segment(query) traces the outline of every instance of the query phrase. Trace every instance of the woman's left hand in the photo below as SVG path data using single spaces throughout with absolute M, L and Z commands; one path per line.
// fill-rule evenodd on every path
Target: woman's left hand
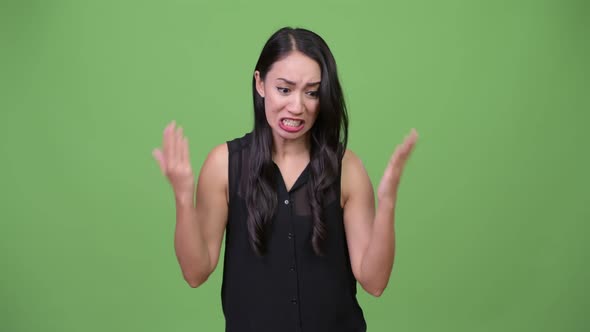
M 399 185 L 402 173 L 406 163 L 416 143 L 418 136 L 416 129 L 412 129 L 401 144 L 397 146 L 388 163 L 378 188 L 378 196 L 379 202 L 387 202 L 394 204 L 396 199 L 397 189 Z

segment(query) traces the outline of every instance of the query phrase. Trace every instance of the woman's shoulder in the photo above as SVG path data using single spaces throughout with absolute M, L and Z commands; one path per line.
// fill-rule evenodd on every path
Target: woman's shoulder
M 229 167 L 229 160 L 233 153 L 234 156 L 238 155 L 240 151 L 249 146 L 251 139 L 251 133 L 247 133 L 242 136 L 232 139 L 213 147 L 208 154 L 203 165 L 203 169 L 207 175 L 216 176 L 227 179 L 227 171 Z
M 212 148 L 207 157 L 207 160 L 211 160 L 211 162 L 216 164 L 220 166 L 227 165 L 227 162 L 230 152 L 234 152 L 250 144 L 251 137 L 251 133 L 247 133 L 241 137 L 237 137 L 217 145 Z
M 350 149 L 346 149 L 343 156 L 342 161 L 342 167 L 341 176 L 342 180 L 343 188 L 349 186 L 344 186 L 344 184 L 356 183 L 359 179 L 363 178 L 367 175 L 367 171 L 362 161 L 359 156 Z
M 214 176 L 218 178 L 225 178 L 225 174 L 227 173 L 229 152 L 227 143 L 223 143 L 215 146 L 211 149 L 206 158 L 201 169 L 201 175 L 210 176 Z
M 372 186 L 366 169 L 359 156 L 351 150 L 346 149 L 342 160 L 341 187 L 341 198 L 342 206 L 345 206 L 352 192 L 361 190 L 361 188 L 370 188 L 372 191 Z
M 226 142 L 228 150 L 232 152 L 234 152 L 242 149 L 249 146 L 251 142 L 252 138 L 252 132 L 249 132 L 240 137 L 235 138 Z
M 225 159 L 226 161 L 229 153 L 228 143 L 227 142 L 216 145 L 212 148 L 207 157 L 207 160 L 210 160 L 216 164 L 220 163 L 221 161 Z
M 364 170 L 364 167 L 362 162 L 358 155 L 351 150 L 347 148 L 344 153 L 343 155 L 342 162 L 343 171 L 344 173 L 345 169 L 348 171 L 352 171 L 353 173 L 360 170 Z

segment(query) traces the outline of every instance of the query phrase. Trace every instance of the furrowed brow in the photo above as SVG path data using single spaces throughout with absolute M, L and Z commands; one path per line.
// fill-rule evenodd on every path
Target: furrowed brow
M 284 78 L 277 78 L 277 80 L 279 80 L 283 81 L 288 84 L 292 85 L 296 85 L 296 83 L 288 80 Z
M 279 80 L 283 81 L 288 84 L 292 85 L 296 85 L 296 83 L 292 81 L 288 80 L 284 78 L 277 78 L 277 80 Z M 320 85 L 321 81 L 316 81 L 318 82 L 311 82 L 306 84 L 306 86 L 315 86 Z

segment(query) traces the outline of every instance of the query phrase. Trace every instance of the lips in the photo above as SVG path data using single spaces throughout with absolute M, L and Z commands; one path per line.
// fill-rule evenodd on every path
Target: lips
M 279 122 L 279 127 L 284 130 L 290 132 L 297 132 L 304 128 L 304 121 L 300 119 L 290 118 L 282 118 Z

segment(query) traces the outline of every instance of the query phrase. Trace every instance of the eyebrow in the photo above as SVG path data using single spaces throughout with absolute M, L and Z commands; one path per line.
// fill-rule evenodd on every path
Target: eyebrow
M 292 85 L 296 85 L 296 83 L 292 81 L 288 80 L 284 78 L 277 78 L 277 80 L 281 80 L 288 84 Z M 306 86 L 313 86 L 318 85 L 322 82 L 320 81 L 316 81 L 318 82 L 311 82 L 306 84 Z

